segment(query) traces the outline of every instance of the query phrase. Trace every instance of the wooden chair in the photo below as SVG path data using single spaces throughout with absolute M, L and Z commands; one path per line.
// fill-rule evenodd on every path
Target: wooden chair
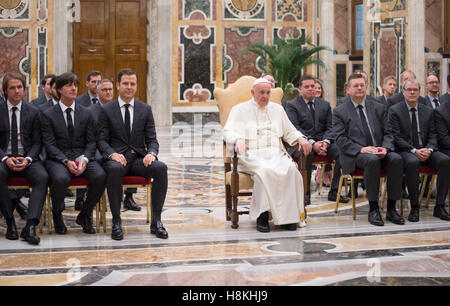
M 325 166 L 329 164 L 332 165 L 333 165 L 334 161 L 331 159 L 324 156 L 316 156 L 318 155 L 314 156 L 312 161 L 312 165 L 320 166 L 322 170 L 319 184 L 318 189 L 318 194 L 320 195 L 322 187 L 323 187 L 323 180 L 325 173 Z
M 225 190 L 226 220 L 232 222 L 231 228 L 238 228 L 239 215 L 248 214 L 248 210 L 238 210 L 238 200 L 239 196 L 252 196 L 253 181 L 250 175 L 237 171 L 238 163 L 237 153 L 232 158 L 227 156 L 227 150 L 225 142 L 223 148 Z M 223 128 L 227 120 L 232 107 L 240 103 L 248 101 L 252 98 L 251 91 L 252 85 L 256 78 L 249 76 L 243 76 L 234 83 L 230 85 L 227 89 L 216 88 L 214 91 L 214 96 L 219 109 L 220 123 Z M 276 88 L 271 90 L 270 101 L 281 104 L 281 100 L 283 96 L 283 92 L 281 88 Z M 304 175 L 304 183 L 306 183 Z
M 144 177 L 140 176 L 124 176 L 122 182 L 123 186 L 123 190 L 130 188 L 146 188 L 146 205 L 147 211 L 146 222 L 150 224 L 151 215 L 152 211 L 151 204 L 151 193 L 152 183 L 153 179 L 148 179 Z M 103 227 L 103 232 L 106 232 L 106 206 L 107 202 L 106 197 L 106 189 L 100 201 L 100 211 L 101 217 L 97 220 L 102 223 Z M 99 228 L 99 222 L 98 224 L 97 228 Z
M 340 196 L 344 181 L 345 182 L 346 188 L 346 195 L 347 193 L 347 183 L 350 179 L 351 185 L 349 186 L 354 186 L 354 179 L 364 179 L 364 169 L 356 169 L 353 173 L 349 174 L 342 174 L 340 178 L 337 197 L 336 202 L 335 212 L 337 214 L 340 201 Z M 382 191 L 382 187 L 386 184 L 387 178 L 387 173 L 383 168 L 380 172 L 380 183 L 379 198 Z M 354 188 L 351 188 L 351 194 L 352 208 L 353 220 L 356 220 L 356 205 L 355 192 Z M 384 203 L 386 195 L 386 188 L 383 197 L 382 203 Z

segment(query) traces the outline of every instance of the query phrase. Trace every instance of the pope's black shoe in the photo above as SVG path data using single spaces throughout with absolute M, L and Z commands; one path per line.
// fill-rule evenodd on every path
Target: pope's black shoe
M 371 224 L 377 226 L 384 226 L 384 223 L 381 217 L 380 213 L 378 209 L 373 209 L 375 210 L 370 211 L 368 216 L 368 220 L 370 223 Z
M 34 225 L 26 225 L 22 230 L 20 237 L 32 245 L 38 245 L 40 242 L 40 238 L 37 236 L 36 231 L 36 226 Z
M 151 234 L 155 234 L 157 238 L 163 239 L 167 239 L 168 237 L 168 233 L 164 227 L 161 221 L 156 221 L 155 223 L 151 225 L 150 230 Z
M 404 225 L 405 223 L 404 218 L 399 215 L 395 209 L 390 209 L 392 210 L 387 210 L 386 215 L 386 220 L 390 221 L 395 224 L 400 225 Z
M 267 211 L 263 213 L 257 218 L 257 225 L 256 227 L 259 232 L 261 232 L 265 233 L 270 232 L 269 221 L 268 223 L 269 215 L 268 211 Z
M 450 221 L 450 216 L 446 210 L 445 209 L 443 205 L 436 205 L 433 212 L 433 216 L 442 219 L 440 220 Z

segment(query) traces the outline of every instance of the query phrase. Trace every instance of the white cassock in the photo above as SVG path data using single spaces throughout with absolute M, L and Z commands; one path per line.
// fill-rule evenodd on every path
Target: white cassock
M 241 103 L 233 107 L 224 128 L 224 139 L 231 155 L 234 150 L 235 141 L 240 138 L 244 140 L 250 149 L 243 155 L 239 155 L 239 171 L 250 174 L 254 182 L 253 193 L 250 209 L 250 220 L 256 220 L 260 214 L 266 211 L 270 211 L 275 225 L 289 224 L 303 222 L 305 217 L 303 181 L 299 171 L 282 144 L 282 140 L 292 146 L 297 144 L 299 138 L 305 136 L 293 126 L 281 105 L 271 102 L 267 106 L 262 108 L 253 100 Z

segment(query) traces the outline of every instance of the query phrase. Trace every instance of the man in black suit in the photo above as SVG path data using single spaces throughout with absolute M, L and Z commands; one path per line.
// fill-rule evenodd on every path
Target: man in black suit
M 3 85 L 5 96 L 8 102 L 0 102 L 0 157 L 1 161 L 0 166 L 0 194 L 1 208 L 7 222 L 7 229 L 6 238 L 13 240 L 18 239 L 16 227 L 13 214 L 13 208 L 6 182 L 7 178 L 12 177 L 22 177 L 31 182 L 32 188 L 29 201 L 29 208 L 27 214 L 27 223 L 21 234 L 21 238 L 27 241 L 31 244 L 39 244 L 40 239 L 36 234 L 36 227 L 39 223 L 47 190 L 48 175 L 39 158 L 39 153 L 42 147 L 41 138 L 41 133 L 39 123 L 39 111 L 34 107 L 28 104 L 23 98 L 25 94 L 25 82 L 19 74 L 8 74 L 4 76 Z
M 95 135 L 95 125 L 89 110 L 75 102 L 78 86 L 78 79 L 73 73 L 64 73 L 56 78 L 55 87 L 61 102 L 43 112 L 41 123 L 44 144 L 47 154 L 47 158 L 45 162 L 51 182 L 50 191 L 53 209 L 53 218 L 55 225 L 55 233 L 65 234 L 67 230 L 63 221 L 62 212 L 64 208 L 64 198 L 72 177 L 82 177 L 88 179 L 89 183 L 86 202 L 78 216 L 76 222 L 81 225 L 84 233 L 94 234 L 95 230 L 92 226 L 91 214 L 93 209 L 105 190 L 105 173 L 101 166 L 95 161 L 96 140 Z
M 402 91 L 399 92 L 387 100 L 389 107 L 398 103 L 404 101 L 404 96 Z M 414 72 L 407 70 L 401 74 L 400 78 L 400 82 L 401 88 L 403 87 L 406 80 L 411 79 L 409 78 L 416 79 L 416 76 Z M 426 100 L 423 96 L 419 96 L 419 103 L 426 104 Z
M 435 75 L 429 75 L 426 80 L 426 89 L 428 94 L 425 98 L 425 104 L 433 109 L 436 109 L 440 104 L 439 96 L 440 88 L 440 83 L 438 77 Z
M 124 69 L 119 72 L 117 86 L 119 93 L 119 98 L 110 102 L 102 107 L 102 112 L 100 117 L 101 135 L 99 142 L 99 148 L 105 160 L 104 168 L 107 173 L 107 188 L 111 211 L 113 216 L 112 239 L 119 240 L 123 239 L 120 214 L 120 206 L 122 195 L 122 178 L 126 175 L 133 175 L 142 176 L 153 179 L 151 195 L 152 209 L 151 233 L 162 239 L 168 238 L 168 234 L 161 221 L 161 215 L 168 187 L 167 166 L 156 158 L 159 151 L 159 144 L 157 140 L 154 118 L 150 106 L 134 98 L 137 88 L 137 73 L 129 69 Z
M 50 82 L 53 78 L 57 77 L 53 74 L 49 74 L 45 75 L 41 83 L 41 87 L 43 92 L 43 94 L 38 97 L 30 102 L 32 105 L 37 107 L 50 103 L 52 99 Z
M 286 112 L 291 122 L 302 134 L 307 136 L 308 140 L 312 145 L 313 151 L 306 159 L 307 181 L 307 195 L 305 201 L 305 205 L 310 204 L 310 187 L 312 167 L 313 155 L 325 156 L 334 160 L 335 164 L 334 172 L 330 190 L 328 197 L 328 201 L 336 201 L 341 170 L 339 158 L 339 150 L 334 143 L 334 136 L 332 130 L 332 113 L 330 103 L 324 100 L 315 97 L 315 79 L 311 76 L 306 75 L 301 77 L 299 84 L 299 96 L 287 103 Z M 346 196 L 341 196 L 340 201 L 346 204 L 349 200 Z M 297 157 L 301 154 L 296 149 L 293 155 Z
M 436 129 L 438 144 L 439 151 L 443 152 L 448 156 L 450 156 L 450 103 L 442 103 L 439 107 L 435 109 L 435 113 L 434 115 L 435 119 Z
M 345 173 L 352 173 L 358 168 L 364 169 L 364 180 L 370 207 L 368 219 L 371 224 L 379 226 L 385 225 L 379 213 L 378 197 L 380 184 L 380 171 L 383 167 L 387 172 L 388 204 L 386 218 L 396 224 L 404 224 L 404 220 L 397 212 L 395 208 L 396 201 L 401 198 L 401 182 L 403 167 L 402 158 L 394 152 L 393 136 L 388 126 L 387 107 L 366 97 L 367 84 L 361 74 L 352 74 L 348 80 L 349 97 L 343 104 L 335 109 L 333 115 L 333 131 L 340 150 L 340 157 L 342 168 Z
M 450 72 L 447 76 L 447 93 L 443 94 L 439 99 L 439 101 L 442 103 L 440 104 L 448 103 L 446 102 L 450 101 Z
M 404 102 L 392 106 L 389 111 L 389 121 L 394 135 L 395 143 L 397 150 L 404 160 L 404 169 L 406 178 L 406 182 L 410 196 L 411 210 L 408 220 L 412 222 L 419 222 L 419 204 L 418 200 L 419 190 L 419 171 L 421 164 L 434 168 L 438 170 L 436 204 L 433 215 L 443 220 L 450 221 L 450 216 L 445 209 L 445 200 L 448 190 L 450 182 L 450 158 L 438 150 L 433 109 L 418 102 L 420 91 L 420 83 L 414 79 L 409 79 L 404 83 L 403 92 L 405 98 Z
M 59 99 L 55 89 L 55 84 L 57 76 L 56 75 L 52 75 L 52 77 L 48 80 L 50 88 L 50 98 L 47 102 L 38 104 L 38 108 L 43 112 L 49 108 L 53 107 L 54 105 L 58 104 L 58 99 Z
M 86 107 L 90 107 L 92 105 L 96 104 L 98 101 L 98 97 L 97 86 L 101 79 L 102 79 L 102 75 L 100 71 L 97 71 L 93 70 L 95 71 L 91 71 L 87 74 L 86 81 L 86 85 L 88 89 L 89 90 L 85 93 L 81 95 L 76 98 L 76 103 L 77 103 Z
M 395 93 L 397 88 L 397 83 L 395 77 L 391 76 L 387 76 L 383 81 L 383 87 L 382 85 L 383 95 L 379 96 L 377 100 L 385 105 L 388 105 L 387 99 L 391 98 Z

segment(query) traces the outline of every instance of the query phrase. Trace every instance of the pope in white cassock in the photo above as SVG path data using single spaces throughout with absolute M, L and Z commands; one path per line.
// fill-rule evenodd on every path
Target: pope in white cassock
M 269 232 L 269 213 L 270 211 L 274 225 L 279 225 L 288 230 L 296 230 L 298 225 L 305 226 L 304 194 L 302 178 L 294 163 L 282 144 L 282 140 L 292 146 L 298 144 L 300 152 L 302 150 L 307 156 L 311 151 L 312 147 L 303 134 L 292 125 L 281 105 L 269 101 L 271 85 L 265 78 L 259 78 L 254 83 L 251 91 L 253 98 L 249 101 L 241 103 L 233 107 L 224 128 L 224 139 L 228 147 L 232 147 L 239 157 L 239 171 L 250 174 L 254 182 L 253 193 L 250 209 L 250 220 L 256 220 L 258 232 Z

